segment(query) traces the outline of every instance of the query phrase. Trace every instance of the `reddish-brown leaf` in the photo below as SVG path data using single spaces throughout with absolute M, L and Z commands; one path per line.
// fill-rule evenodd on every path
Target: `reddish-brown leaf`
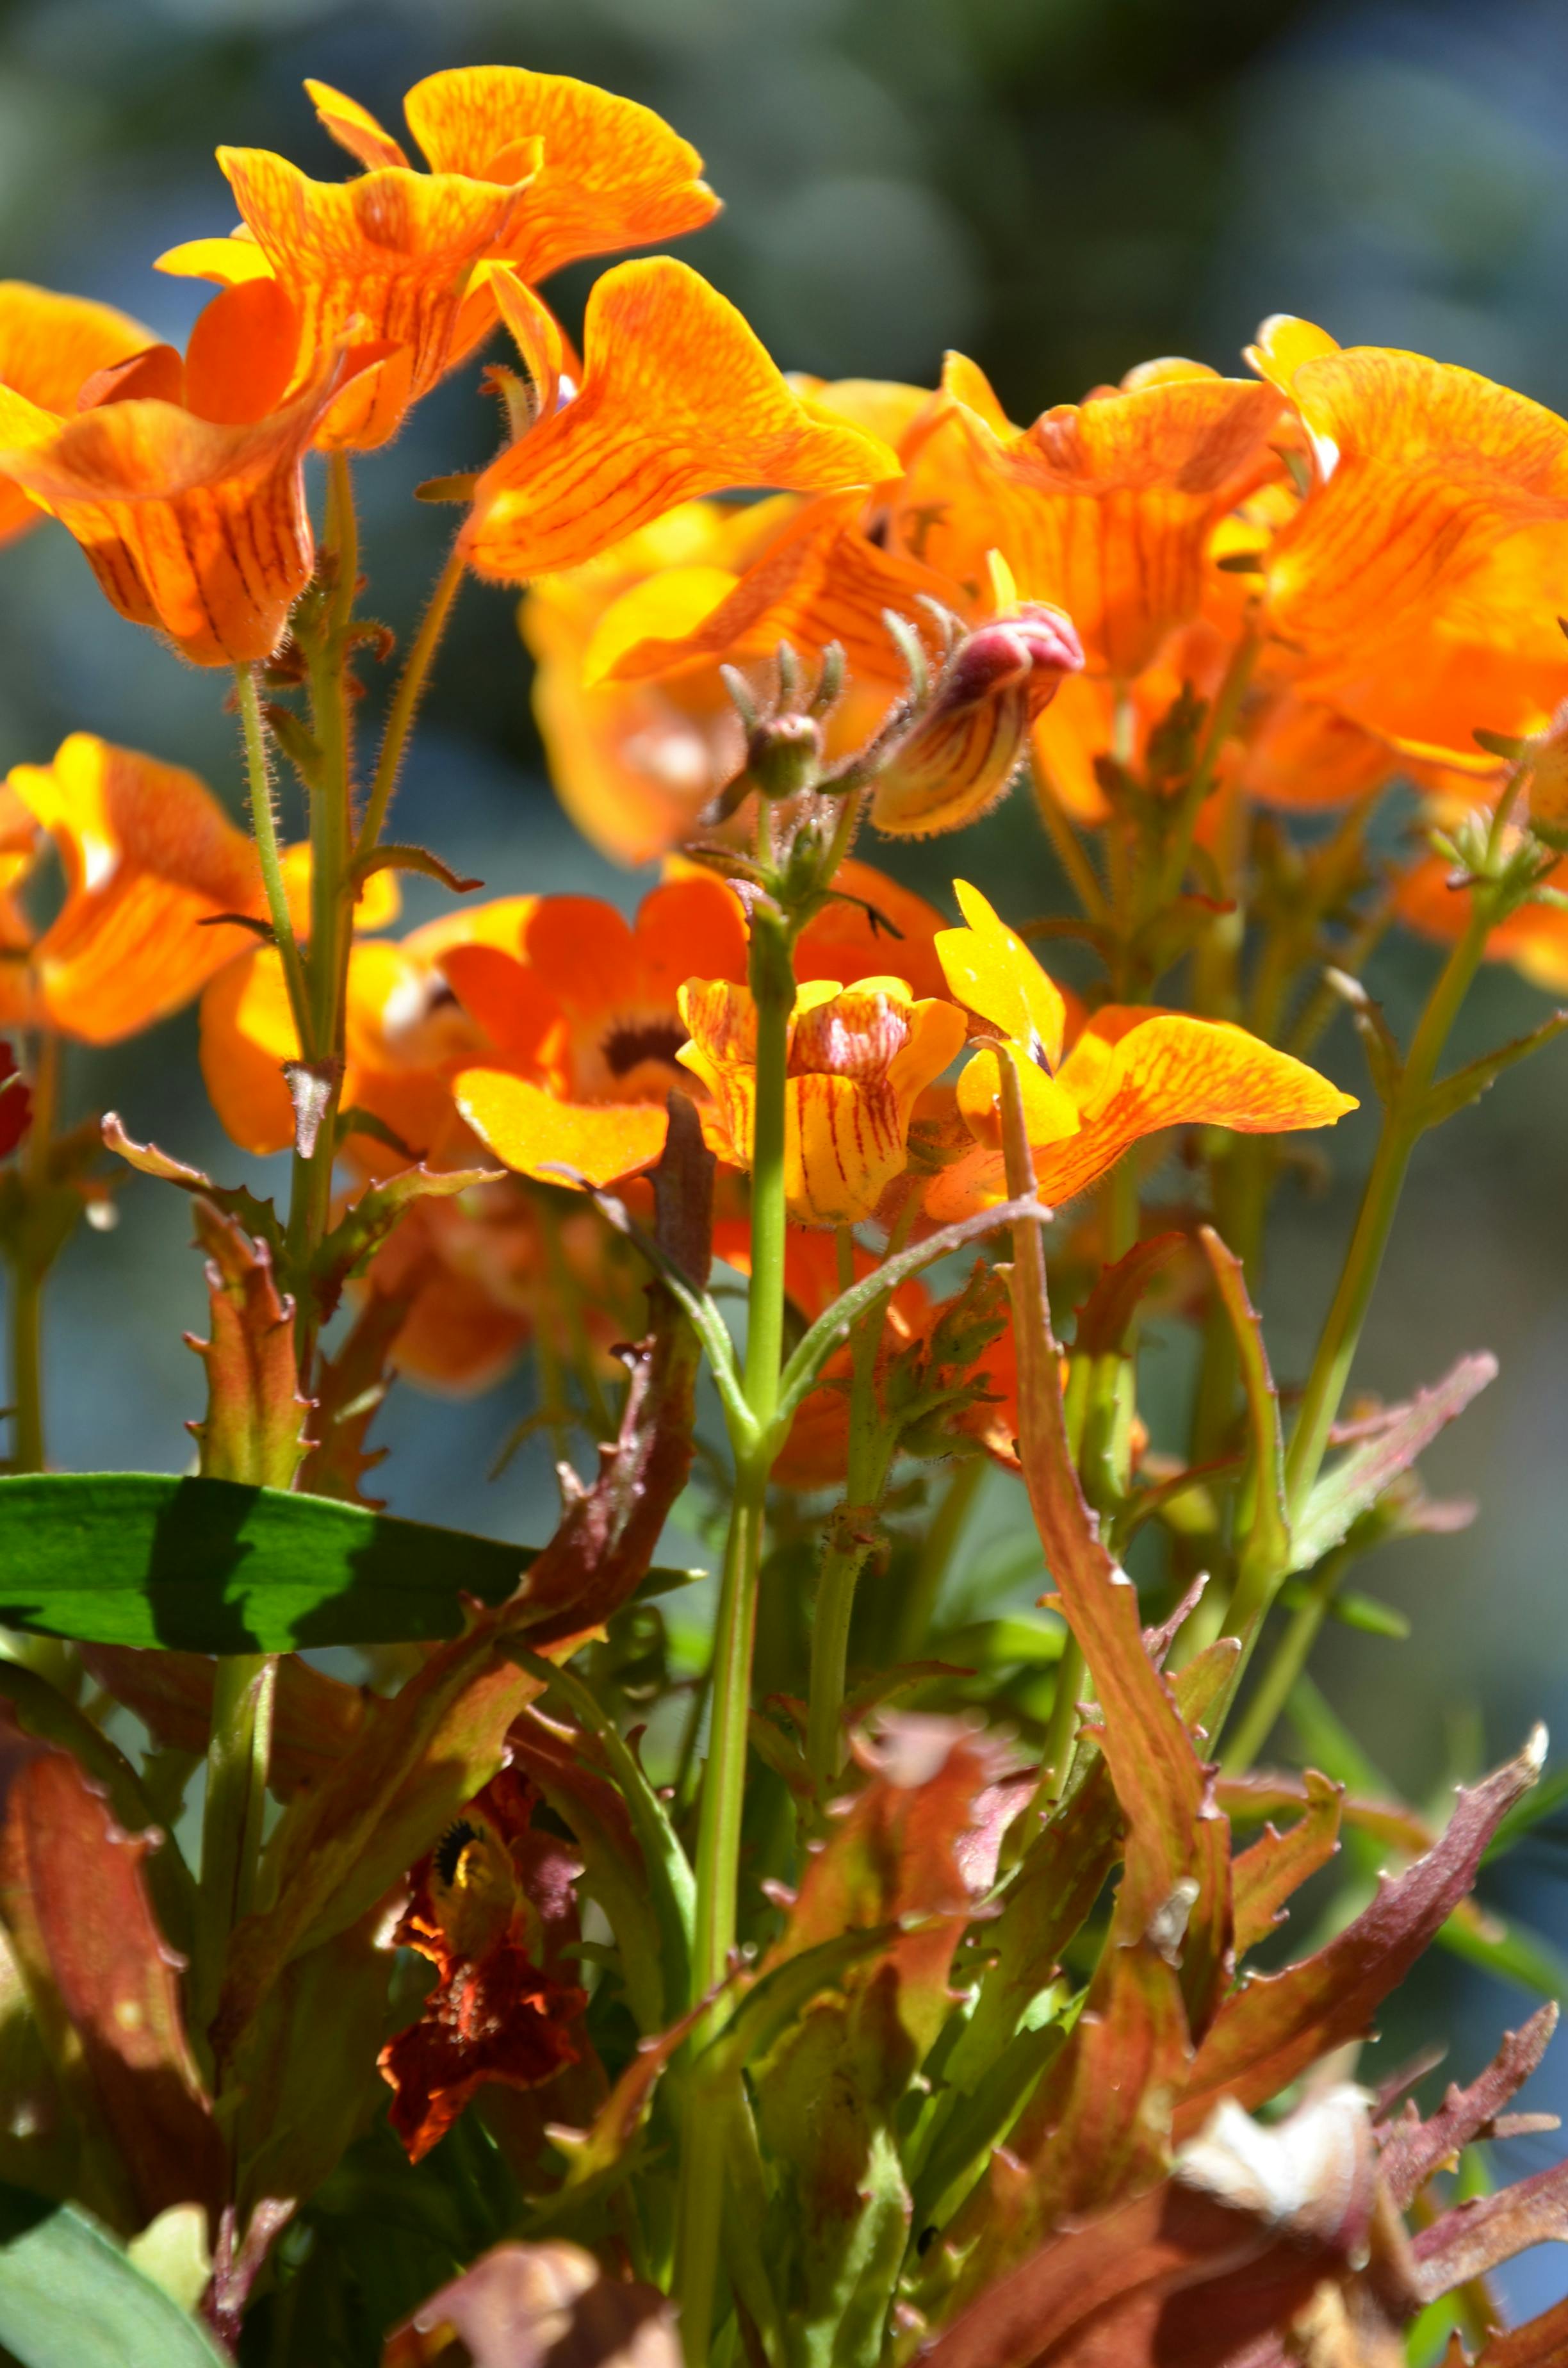
M 204 1420 L 191 1427 L 200 1447 L 200 1469 L 204 1476 L 290 1489 L 304 1452 L 303 1421 L 310 1405 L 300 1396 L 293 1336 L 293 1303 L 277 1292 L 270 1248 L 198 1193 L 192 1200 L 198 1244 L 206 1251 L 211 1333 L 209 1342 L 189 1341 L 207 1367 L 208 1407 Z
M 619 1434 L 594 1486 L 575 1498 L 508 1603 L 475 1616 L 465 1634 L 436 1648 L 394 1699 L 369 1707 L 362 1734 L 314 1792 L 292 1804 L 268 1846 L 273 1906 L 242 1923 L 234 1935 L 217 2031 L 222 2049 L 232 2048 L 285 1963 L 352 1922 L 418 1858 L 502 1765 L 507 1728 L 541 1688 L 508 1658 L 507 1646 L 518 1637 L 544 1655 L 569 1650 L 630 1597 L 650 1565 L 660 1532 L 689 1470 L 697 1347 L 689 1326 L 662 1290 L 650 1292 L 656 1329 L 634 1365 Z
M 1365 2034 L 1379 2004 L 1397 1984 L 1472 1884 L 1486 1843 L 1507 1810 L 1538 1779 L 1545 1747 L 1544 1736 L 1539 1729 L 1522 1754 L 1468 1792 L 1461 1790 L 1446 1832 L 1428 1852 L 1397 1878 L 1384 1878 L 1371 1905 L 1321 1952 L 1276 1975 L 1257 1975 L 1224 2002 L 1201 2046 L 1176 2118 L 1177 2136 L 1194 2133 L 1219 2097 L 1229 2095 L 1250 2107 L 1274 2096 L 1328 2050 Z
M 286 1799 L 324 1781 L 354 1744 L 372 1706 L 365 1690 L 331 1678 L 292 1655 L 281 1656 L 278 1668 L 268 1782 L 273 1792 Z M 78 1647 L 84 1662 L 97 1682 L 144 1722 L 158 1743 L 180 1750 L 204 1752 L 210 1730 L 214 1664 L 210 1656 L 160 1649 L 87 1645 Z
M 1147 1932 L 1171 1916 L 1173 1900 L 1187 1901 L 1184 1989 L 1194 2032 L 1205 2030 L 1227 1976 L 1231 1930 L 1228 1828 L 1212 1801 L 1211 1783 L 1167 1686 L 1144 1650 L 1135 1590 L 1107 1552 L 1082 1491 L 1068 1444 L 1040 1228 L 1020 1226 L 1015 1230 L 1011 1276 L 1018 1377 L 1020 1462 L 1047 1564 L 1059 1590 L 1062 1608 L 1085 1656 L 1103 1717 L 1102 1745 L 1129 1827 L 1118 1920 L 1124 1940 Z M 1016 1078 L 1009 1067 L 1003 1070 L 1008 1190 L 1017 1198 L 1033 1191 L 1033 1173 Z
M 1406 2209 L 1426 2183 L 1466 2146 L 1486 2134 L 1493 2121 L 1540 2066 L 1557 2025 L 1560 2009 L 1553 2001 L 1540 2008 L 1517 2032 L 1507 2032 L 1494 2059 L 1472 2084 L 1463 2089 L 1451 2083 L 1437 2112 L 1423 2123 L 1414 2103 L 1407 2103 L 1400 2118 L 1385 2132 L 1381 2161 L 1383 2179 L 1395 2203 Z
M 1233 1860 L 1232 1873 L 1236 1952 L 1239 1957 L 1282 1923 L 1284 1903 L 1336 1853 L 1343 1788 L 1310 1770 L 1303 1779 L 1306 1799 L 1305 1815 L 1282 1834 L 1269 1823 L 1259 1839 Z
M 1538 2243 L 1568 2241 L 1568 2162 L 1562 2162 L 1497 2192 L 1457 2204 L 1415 2236 L 1414 2248 L 1425 2299 L 1431 2300 L 1487 2273 Z
M 142 1869 L 149 1838 L 124 1834 L 113 1822 L 103 1798 L 67 1753 L 51 1748 L 33 1756 L 10 1784 L 0 1841 L 0 1912 L 41 2032 L 85 2123 L 101 2140 L 95 2151 L 109 2186 L 106 2205 L 132 2231 L 170 2205 L 192 2200 L 215 2206 L 222 2192 L 222 2151 L 184 2030 L 178 1978 L 182 1962 L 165 1943 L 153 1919 Z
M 497 2246 L 455 2281 L 439 2291 L 387 2340 L 382 2368 L 682 2368 L 672 2305 L 656 2289 L 607 2278 L 593 2257 L 574 2244 L 556 2242 Z
M 1103 1269 L 1088 1297 L 1077 1312 L 1074 1348 L 1078 1353 L 1095 1356 L 1122 1354 L 1129 1332 L 1141 1304 L 1159 1274 L 1184 1252 L 1191 1256 L 1190 1237 L 1177 1230 L 1141 1239 L 1123 1258 Z
M 1568 2362 L 1568 2297 L 1551 2309 L 1517 2328 L 1492 2336 L 1479 2356 L 1474 2368 L 1563 2368 Z
M 380 1509 L 385 1501 L 366 1494 L 363 1485 L 367 1474 L 384 1460 L 385 1449 L 366 1452 L 366 1440 L 394 1378 L 387 1360 L 430 1264 L 407 1277 L 399 1292 L 370 1291 L 343 1343 L 318 1365 L 316 1407 L 310 1426 L 312 1442 L 300 1474 L 300 1486 L 307 1492 Z

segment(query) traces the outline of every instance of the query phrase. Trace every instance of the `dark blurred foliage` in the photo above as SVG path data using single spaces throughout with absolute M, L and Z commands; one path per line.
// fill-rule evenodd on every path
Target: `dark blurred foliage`
M 1264 313 L 1301 311 L 1346 339 L 1403 345 L 1483 370 L 1560 407 L 1568 400 L 1568 11 L 1548 0 L 410 0 L 403 6 L 296 0 L 34 0 L 0 15 L 0 272 L 107 298 L 181 337 L 202 292 L 148 268 L 161 248 L 233 221 L 214 144 L 270 146 L 324 176 L 347 171 L 299 89 L 306 73 L 345 88 L 401 131 L 401 94 L 420 74 L 457 62 L 516 61 L 605 83 L 654 106 L 701 148 L 726 213 L 681 251 L 738 302 L 786 367 L 931 381 L 949 344 L 974 354 L 1020 418 L 1166 351 L 1228 367 Z M 1482 1523 L 1466 1536 L 1390 1549 L 1372 1581 L 1415 1621 L 1411 1645 L 1334 1634 L 1319 1656 L 1324 1683 L 1370 1753 L 1409 1786 L 1441 1788 L 1461 1771 L 1477 1716 L 1491 1757 L 1515 1746 L 1528 1716 L 1568 1705 L 1562 1608 L 1568 1517 L 1568 1258 L 1562 1222 L 1568 1135 L 1562 1048 L 1424 1148 L 1365 1344 L 1364 1381 L 1390 1396 L 1436 1376 L 1464 1349 L 1494 1346 L 1503 1377 L 1429 1459 L 1434 1487 L 1481 1497 Z M 0 557 L 0 758 L 39 758 L 81 726 L 198 767 L 237 804 L 234 734 L 218 678 L 187 670 L 104 609 L 66 538 L 45 529 Z M 54 1456 L 63 1464 L 177 1465 L 198 1388 L 179 1327 L 200 1319 L 200 1282 L 178 1197 L 137 1184 L 118 1233 L 74 1245 L 52 1301 L 49 1405 Z M 543 782 L 510 595 L 467 591 L 400 800 L 399 835 L 424 838 L 494 892 L 572 886 L 628 899 L 641 890 L 571 839 Z M 543 1451 L 529 1449 L 490 1487 L 486 1470 L 530 1399 L 522 1381 L 469 1408 L 393 1402 L 390 1491 L 398 1508 L 524 1536 L 549 1516 Z M 497 427 L 465 372 L 425 405 L 398 444 L 359 471 L 375 609 L 407 632 L 451 519 L 410 501 L 414 483 L 483 459 Z M 1371 1136 L 1364 1115 L 1324 1144 L 1332 1181 L 1313 1193 L 1288 1187 L 1276 1223 L 1268 1304 L 1277 1371 L 1300 1373 L 1331 1285 Z M 175 1152 L 239 1171 L 199 1091 L 190 1015 L 111 1056 L 72 1060 L 72 1113 L 109 1101 Z M 892 865 L 935 894 L 955 868 L 996 889 L 1014 916 L 1046 908 L 1059 887 L 1022 795 L 977 831 Z M 1506 1903 L 1560 1938 L 1568 1930 L 1567 1863 L 1543 1844 L 1506 1872 Z M 1478 989 L 1456 1057 L 1535 1022 L 1542 998 L 1506 973 Z M 1429 951 L 1399 942 L 1381 954 L 1372 985 L 1403 1025 L 1432 971 Z M 1398 2034 L 1453 2022 L 1463 1977 L 1445 1960 L 1413 1990 Z M 1462 2069 L 1521 2000 L 1479 1977 L 1463 1990 Z M 1175 1353 L 1153 1363 L 1154 1429 L 1182 1384 Z M 1347 1030 L 1325 1046 L 1326 1065 L 1364 1092 Z M 590 276 L 580 270 L 551 291 L 571 318 Z M 1562 2283 L 1551 2267 L 1520 2274 L 1540 2300 Z M 1017 1517 L 998 1489 L 986 1520 Z

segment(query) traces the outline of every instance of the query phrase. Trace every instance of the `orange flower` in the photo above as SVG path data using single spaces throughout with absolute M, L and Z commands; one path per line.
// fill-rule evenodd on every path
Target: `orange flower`
M 479 476 L 462 544 L 470 564 L 480 575 L 514 582 L 578 565 L 687 499 L 729 486 L 766 485 L 814 492 L 897 475 L 897 458 L 880 440 L 814 416 L 790 391 L 737 311 L 688 268 L 666 257 L 619 265 L 597 280 L 587 301 L 583 388 L 557 408 L 544 407 L 535 425 Z M 507 317 L 527 327 L 515 302 Z
M 912 457 L 890 504 L 888 541 L 979 595 L 989 551 L 1006 559 L 1025 598 L 1062 608 L 1074 620 L 1090 670 L 1131 681 L 1153 660 L 1168 634 L 1198 615 L 1204 597 L 1206 548 L 1217 522 L 1277 465 L 1266 441 L 1280 405 L 1272 389 L 1223 380 L 1195 363 L 1151 365 L 1079 404 L 1057 406 L 1022 432 L 1009 427 L 984 380 L 971 363 L 948 371 L 949 410 Z
M 1009 1043 L 1019 1064 L 1026 1121 L 1040 1190 L 1046 1201 L 1058 1206 L 1089 1188 L 1138 1140 L 1176 1124 L 1206 1123 L 1249 1133 L 1275 1133 L 1329 1124 L 1358 1105 L 1311 1068 L 1233 1025 L 1140 1007 L 1106 1007 L 1088 1019 L 1062 1059 L 1064 1005 L 1052 982 L 972 887 L 954 883 L 968 927 L 945 933 L 937 941 L 952 992 L 991 1036 Z M 996 1053 L 983 1042 L 959 1080 L 958 1108 L 972 1144 L 933 1178 L 925 1194 L 927 1214 L 943 1223 L 1005 1197 Z
M 47 1028 L 96 1044 L 120 1041 L 179 1008 L 253 942 L 242 928 L 202 926 L 223 913 L 261 916 L 265 903 L 254 848 L 195 775 L 80 732 L 63 741 L 51 765 L 13 767 L 0 798 L 0 1018 L 7 1024 Z M 53 841 L 65 879 L 65 901 L 50 925 L 37 937 L 12 899 L 39 856 L 40 834 Z
M 786 1115 L 785 1187 L 790 1213 L 799 1223 L 815 1225 L 854 1224 L 872 1215 L 885 1190 L 903 1169 L 908 1125 L 916 1099 L 961 1047 L 962 1016 L 945 1001 L 914 998 L 904 980 L 881 975 L 846 987 L 821 979 L 800 989 L 790 1024 Z M 701 1109 L 705 1138 L 719 1156 L 741 1169 L 751 1165 L 756 1078 L 756 1012 L 748 990 L 722 978 L 693 977 L 680 989 L 679 1007 L 692 1040 L 677 1056 L 712 1097 Z
M 74 534 L 113 606 L 133 621 L 159 628 L 195 663 L 213 666 L 265 659 L 282 637 L 288 609 L 312 574 L 313 544 L 302 488 L 302 457 L 344 375 L 358 366 L 327 355 L 308 382 L 284 401 L 293 347 L 268 282 L 226 290 L 199 318 L 184 361 L 172 347 L 156 346 L 86 381 L 69 416 L 0 385 L 0 470 Z
M 1539 729 L 1568 689 L 1568 649 L 1556 622 L 1568 570 L 1568 424 L 1537 404 L 1470 371 L 1403 352 L 1369 347 L 1340 351 L 1322 331 L 1281 316 L 1265 324 L 1250 359 L 1290 397 L 1310 437 L 1317 472 L 1315 487 L 1265 557 L 1269 624 L 1302 659 L 1302 690 L 1418 754 L 1473 761 L 1476 726 L 1520 735 Z
M 736 982 L 746 974 L 746 937 L 741 908 L 732 893 L 710 874 L 666 882 L 645 898 L 633 928 L 610 905 L 585 897 L 551 896 L 531 904 L 508 944 L 453 945 L 442 959 L 451 986 L 507 1066 L 471 1064 L 455 1078 L 456 1103 L 465 1120 L 500 1159 L 518 1172 L 560 1184 L 563 1167 L 601 1187 L 654 1165 L 665 1144 L 669 1091 L 689 1088 L 677 1061 L 687 1036 L 677 996 L 681 982 L 694 972 Z
M 466 1164 L 449 1081 L 455 1070 L 487 1049 L 482 1030 L 454 1001 L 439 963 L 448 921 L 412 933 L 405 940 L 361 939 L 352 948 L 348 975 L 343 1110 L 364 1109 L 384 1122 L 415 1156 L 439 1156 L 452 1144 L 451 1166 Z M 200 1060 L 209 1096 L 230 1136 L 244 1148 L 261 1156 L 287 1148 L 294 1140 L 294 1112 L 281 1069 L 301 1053 L 277 951 L 263 946 L 233 963 L 206 989 L 200 1013 Z M 374 1169 L 406 1166 L 405 1157 L 369 1137 L 356 1137 L 355 1149 L 361 1165 Z M 299 865 L 289 882 L 297 929 L 304 919 L 308 870 Z M 358 906 L 361 926 L 377 927 L 387 917 L 387 905 L 366 894 Z M 533 900 L 518 899 L 505 909 L 509 913 Z M 469 915 L 470 926 L 483 926 L 480 915 Z
M 586 1994 L 570 1980 L 562 1951 L 578 1938 L 572 1880 L 579 1870 L 560 1839 L 532 1827 L 533 1790 L 506 1770 L 483 1791 L 415 1871 L 411 1903 L 393 1937 L 436 1964 L 438 1975 L 417 2020 L 381 2050 L 378 2065 L 393 2091 L 391 2123 L 413 2161 L 418 2161 L 442 2137 L 479 2088 L 494 2081 L 522 2089 L 539 2087 L 583 2056 L 581 2031 L 574 2030 L 587 2003 Z
M 270 153 L 220 148 L 218 160 L 233 186 L 244 229 L 235 239 L 197 239 L 162 256 L 159 268 L 215 279 L 224 285 L 267 279 L 291 323 L 293 379 L 300 383 L 341 347 L 374 345 L 381 359 L 334 407 L 316 439 L 324 446 L 376 447 L 393 435 L 407 409 L 490 333 L 498 316 L 489 266 L 507 266 L 530 282 L 577 258 L 673 236 L 710 220 L 718 201 L 697 176 L 701 159 L 651 111 L 576 81 L 508 67 L 473 67 L 431 75 L 407 94 L 404 115 L 432 169 L 420 172 L 364 108 L 321 83 L 306 83 L 326 131 L 367 168 L 363 178 L 346 184 L 317 183 Z
M 153 333 L 112 307 L 85 299 L 59 294 L 19 281 L 0 281 L 0 383 L 47 410 L 65 415 L 74 409 L 77 393 L 90 377 L 155 344 Z M 0 480 L 0 542 L 9 541 L 37 524 L 44 514 L 18 485 Z

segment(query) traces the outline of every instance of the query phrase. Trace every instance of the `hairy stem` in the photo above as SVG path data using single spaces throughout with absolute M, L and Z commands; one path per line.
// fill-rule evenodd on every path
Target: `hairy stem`
M 251 666 L 238 666 L 235 670 L 237 705 L 242 726 L 253 834 L 273 934 L 281 962 L 294 1025 L 304 1059 L 314 1057 L 313 1024 L 302 956 L 294 931 L 282 870 L 264 723 L 256 671 Z
M 467 571 L 459 543 L 455 541 L 432 591 L 404 662 L 391 705 L 370 791 L 356 841 L 356 857 L 362 860 L 379 842 L 418 709 L 426 689 L 438 647 Z

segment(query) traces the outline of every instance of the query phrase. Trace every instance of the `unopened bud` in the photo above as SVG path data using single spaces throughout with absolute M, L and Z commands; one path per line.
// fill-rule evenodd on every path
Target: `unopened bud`
M 1027 602 L 977 628 L 957 643 L 936 684 L 929 704 L 891 752 L 879 775 L 871 809 L 875 827 L 893 837 L 923 837 L 958 828 L 984 813 L 1006 791 L 1024 758 L 1029 729 L 1067 675 L 1082 670 L 1084 651 L 1066 614 L 1044 604 Z
M 1568 848 L 1568 706 L 1559 710 L 1548 730 L 1532 745 L 1528 800 L 1530 825 L 1536 836 L 1556 849 Z
M 824 735 L 817 719 L 806 713 L 787 712 L 759 721 L 747 734 L 747 770 L 763 796 L 772 800 L 784 800 L 814 787 L 820 773 L 824 749 Z

